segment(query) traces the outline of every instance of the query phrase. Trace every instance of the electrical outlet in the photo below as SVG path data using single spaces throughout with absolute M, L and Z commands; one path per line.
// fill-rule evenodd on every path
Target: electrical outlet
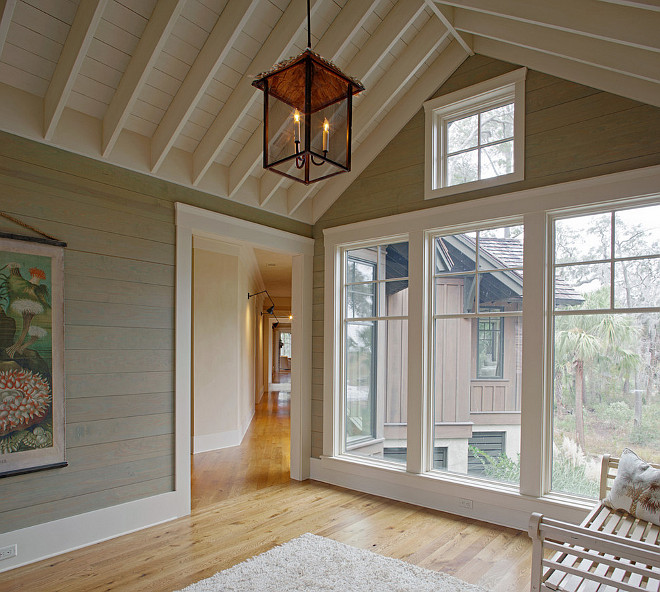
M 8 559 L 17 556 L 17 544 L 12 545 L 0 548 L 0 560 Z
M 459 498 L 459 506 L 465 509 L 472 509 L 473 507 L 473 501 L 469 499 L 461 498 Z

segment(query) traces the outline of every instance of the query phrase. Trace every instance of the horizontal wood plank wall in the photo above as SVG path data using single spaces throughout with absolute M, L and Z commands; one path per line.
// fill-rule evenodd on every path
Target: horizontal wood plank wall
M 0 210 L 68 243 L 65 253 L 65 299 L 66 451 L 67 467 L 0 479 L 0 533 L 174 490 L 174 325 L 175 241 L 174 202 L 180 201 L 309 236 L 311 226 L 275 216 L 268 217 L 250 208 L 9 135 L 0 132 Z M 0 218 L 0 230 L 21 234 L 32 234 Z
M 322 229 L 330 227 L 500 194 L 660 164 L 660 109 L 625 98 L 538 72 L 529 70 L 526 81 L 525 180 L 515 183 L 428 200 L 423 197 L 424 165 L 424 114 L 422 105 L 417 113 L 371 164 L 360 175 L 313 227 L 318 251 L 314 261 L 315 308 L 323 311 L 323 248 Z M 437 97 L 495 77 L 519 68 L 519 66 L 478 55 L 467 59 L 433 96 Z M 315 382 L 313 389 L 313 413 L 312 456 L 319 457 L 322 451 L 322 385 Z M 323 333 L 322 314 L 318 313 L 313 329 L 314 376 L 319 377 L 323 372 Z

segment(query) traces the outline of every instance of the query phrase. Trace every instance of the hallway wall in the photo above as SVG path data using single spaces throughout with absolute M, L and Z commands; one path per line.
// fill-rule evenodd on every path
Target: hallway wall
M 193 255 L 193 416 L 192 447 L 193 453 L 239 445 L 255 411 L 256 351 L 260 349 L 255 330 L 258 314 L 256 298 L 248 300 L 247 294 L 258 291 L 257 268 L 251 255 L 251 249 L 208 239 L 195 238 Z

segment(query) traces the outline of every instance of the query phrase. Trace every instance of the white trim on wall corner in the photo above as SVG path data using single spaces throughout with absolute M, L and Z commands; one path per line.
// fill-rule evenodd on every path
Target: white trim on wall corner
M 5 533 L 0 534 L 0 547 L 17 544 L 17 556 L 3 561 L 0 565 L 0 573 L 15 568 L 113 538 L 178 518 L 189 513 L 189 505 L 185 495 L 175 492 L 169 492 L 37 525 Z
M 254 408 L 252 412 L 239 430 L 233 430 L 202 435 L 192 437 L 192 453 L 196 454 L 240 445 L 254 416 Z

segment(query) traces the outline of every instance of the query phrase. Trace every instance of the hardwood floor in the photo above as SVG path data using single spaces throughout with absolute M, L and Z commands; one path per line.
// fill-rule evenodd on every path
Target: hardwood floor
M 193 460 L 193 510 L 190 516 L 53 558 L 0 575 L 0 591 L 94 592 L 104 590 L 135 591 L 174 591 L 306 532 L 310 532 L 431 569 L 443 571 L 496 592 L 526 592 L 529 588 L 531 544 L 525 533 L 311 481 L 295 482 L 288 479 L 288 401 L 284 393 L 272 393 L 260 404 L 244 443 L 239 447 L 198 455 Z

